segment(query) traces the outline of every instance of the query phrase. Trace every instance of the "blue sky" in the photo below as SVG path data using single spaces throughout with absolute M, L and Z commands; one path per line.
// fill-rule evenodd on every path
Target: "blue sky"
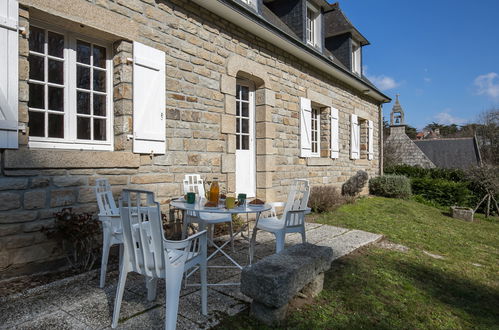
M 394 100 L 395 94 L 400 93 L 400 102 L 405 112 L 407 124 L 421 129 L 427 124 L 434 121 L 443 124 L 462 124 L 476 120 L 479 113 L 483 111 L 499 105 L 499 0 L 476 0 L 472 1 L 454 0 L 340 0 L 340 7 L 346 15 L 371 44 L 363 48 L 364 72 L 380 89 Z M 394 102 L 384 105 L 384 116 L 388 117 Z

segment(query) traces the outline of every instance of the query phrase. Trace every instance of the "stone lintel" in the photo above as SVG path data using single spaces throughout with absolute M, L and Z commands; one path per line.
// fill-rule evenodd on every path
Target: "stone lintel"
M 310 89 L 307 89 L 307 98 L 311 100 L 313 102 L 319 104 L 324 107 L 331 107 L 333 103 L 333 98 L 329 96 L 323 94 Z
M 71 31 L 98 38 L 114 41 L 120 38 L 131 40 L 137 40 L 139 36 L 139 27 L 137 23 L 130 19 L 84 0 L 76 0 L 66 1 L 62 4 L 60 0 L 21 0 L 19 3 L 30 8 L 30 18 L 35 18 L 50 22 L 54 22 L 54 17 L 58 17 L 57 21 L 62 27 Z
M 129 152 L 90 151 L 48 150 L 31 150 L 26 148 L 22 148 L 18 150 L 5 150 L 5 168 L 9 169 L 52 168 L 109 168 L 114 167 L 123 168 L 140 166 L 140 155 Z

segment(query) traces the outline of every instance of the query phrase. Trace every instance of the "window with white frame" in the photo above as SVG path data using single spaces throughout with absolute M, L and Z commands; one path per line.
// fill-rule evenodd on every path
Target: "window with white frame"
M 320 109 L 315 107 L 312 107 L 311 118 L 311 150 L 312 156 L 319 157 L 320 157 L 321 148 L 320 147 L 321 143 L 320 126 L 321 122 L 320 115 Z
M 112 102 L 112 90 L 111 86 L 112 70 L 109 48 L 103 44 L 90 39 L 47 27 L 42 24 L 30 25 L 29 46 L 29 102 L 28 100 L 30 146 L 39 147 L 110 150 L 112 146 L 111 138 Z
M 319 10 L 309 3 L 307 3 L 306 12 L 306 39 L 307 43 L 314 47 L 318 46 L 319 42 L 319 36 L 320 24 L 319 19 L 320 15 L 319 14 Z
M 352 41 L 352 71 L 360 76 L 361 72 L 361 49 L 360 45 L 356 42 Z

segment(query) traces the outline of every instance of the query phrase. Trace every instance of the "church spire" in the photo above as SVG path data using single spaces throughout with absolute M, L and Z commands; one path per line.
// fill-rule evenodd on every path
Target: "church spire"
M 398 126 L 405 125 L 404 116 L 404 112 L 399 102 L 399 94 L 396 94 L 396 100 L 391 112 L 390 119 L 390 125 L 393 126 Z

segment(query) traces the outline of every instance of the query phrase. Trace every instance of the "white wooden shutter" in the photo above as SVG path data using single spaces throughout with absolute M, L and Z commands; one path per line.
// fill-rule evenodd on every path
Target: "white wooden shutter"
M 331 130 L 330 136 L 331 140 L 331 158 L 339 158 L 339 114 L 338 109 L 334 108 L 331 108 L 331 120 L 330 124 Z
M 145 153 L 164 154 L 166 149 L 165 102 L 165 54 L 164 52 L 137 42 L 133 42 L 133 54 L 134 58 L 133 65 L 133 133 L 134 137 L 133 152 L 138 153 Z
M 358 119 L 357 115 L 353 114 L 351 114 L 351 159 L 359 159 L 360 157 L 360 128 L 358 123 Z
M 312 114 L 311 113 L 312 109 L 311 104 L 311 99 L 301 98 L 300 101 L 300 157 L 312 157 L 311 144 L 311 118 Z
M 373 121 L 369 120 L 368 123 L 368 159 L 371 160 L 374 158 L 374 142 L 373 144 L 374 130 Z
M 0 149 L 5 148 L 18 149 L 18 49 L 18 0 L 1 0 L 0 3 Z

